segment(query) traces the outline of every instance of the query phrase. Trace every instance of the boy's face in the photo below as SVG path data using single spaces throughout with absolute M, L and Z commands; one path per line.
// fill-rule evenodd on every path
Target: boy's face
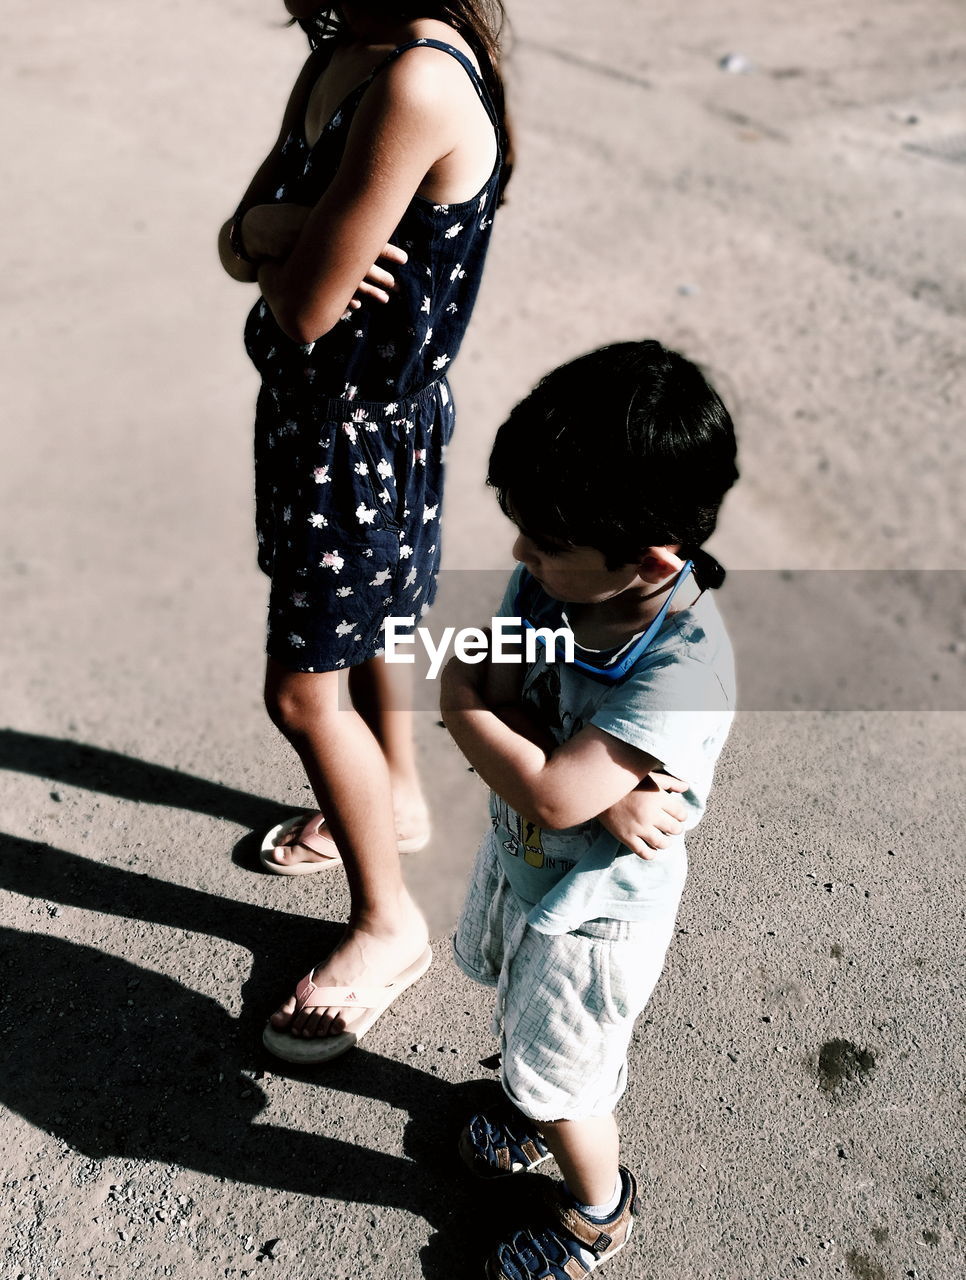
M 555 599 L 569 603 L 597 604 L 612 598 L 632 588 L 647 588 L 654 584 L 646 576 L 647 564 L 628 564 L 615 569 L 608 568 L 604 554 L 595 548 L 587 546 L 573 546 L 527 533 L 519 528 L 512 550 L 513 557 L 523 564 L 548 595 Z M 670 566 L 664 573 L 674 572 Z

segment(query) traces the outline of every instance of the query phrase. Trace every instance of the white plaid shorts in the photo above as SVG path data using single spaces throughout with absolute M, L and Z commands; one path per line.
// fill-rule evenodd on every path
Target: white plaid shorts
M 526 923 L 528 907 L 513 893 L 498 862 L 496 838 L 491 830 L 482 841 L 454 939 L 454 955 L 459 966 L 471 979 L 498 988 L 493 1031 L 501 1037 L 502 1084 L 511 1102 L 534 1121 L 573 1120 L 612 1113 L 626 1086 L 628 1048 L 635 1021 L 646 1005 L 661 973 L 672 933 L 684 877 L 668 899 L 666 911 L 645 923 L 605 919 L 589 921 L 571 933 L 547 936 Z

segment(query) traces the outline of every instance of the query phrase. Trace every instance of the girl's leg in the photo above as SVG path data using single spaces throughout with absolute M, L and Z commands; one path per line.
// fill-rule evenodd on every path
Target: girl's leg
M 413 675 L 411 666 L 386 663 L 383 657 L 378 657 L 351 669 L 348 678 L 350 695 L 353 705 L 369 726 L 381 746 L 389 773 L 397 835 L 401 839 L 417 836 L 428 828 L 429 814 L 421 786 L 415 758 L 412 708 L 413 692 Z
M 412 712 L 412 673 L 408 667 L 390 666 L 380 656 L 351 669 L 348 676 L 349 694 L 353 706 L 368 726 L 381 748 L 389 774 L 397 840 L 417 838 L 428 830 L 429 815 L 421 787 L 415 760 Z M 278 864 L 287 866 L 304 861 L 319 861 L 322 856 L 301 845 L 276 848 L 273 855 Z
M 425 922 L 403 883 L 397 846 L 388 766 L 379 742 L 357 710 L 339 707 L 339 673 L 293 673 L 269 658 L 266 676 L 266 704 L 272 720 L 297 750 L 343 859 L 351 896 L 350 917 L 345 934 L 328 958 L 313 972 L 316 985 L 364 986 L 389 984 L 424 951 L 428 938 Z M 348 1029 L 361 1014 L 333 1008 L 304 1011 L 293 1019 L 294 995 L 272 1017 L 273 1026 L 306 1036 L 335 1034 Z
M 619 1157 L 619 1133 L 613 1114 L 579 1120 L 564 1120 L 552 1122 L 540 1122 L 536 1125 L 557 1161 L 569 1191 L 578 1202 L 588 1205 L 604 1205 L 612 1199 L 618 1179 Z

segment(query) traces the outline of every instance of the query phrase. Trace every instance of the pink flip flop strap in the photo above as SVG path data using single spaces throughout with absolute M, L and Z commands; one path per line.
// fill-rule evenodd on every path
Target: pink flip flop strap
M 276 843 L 276 848 L 291 848 L 302 846 L 321 856 L 341 861 L 335 842 L 329 837 L 320 834 L 320 828 L 325 820 L 320 812 L 308 818 L 303 826 L 294 830 Z
M 363 1008 L 374 1008 L 384 1003 L 394 984 L 382 987 L 315 986 L 310 975 L 300 981 L 296 989 L 296 1012 L 307 1008 L 330 1007 Z

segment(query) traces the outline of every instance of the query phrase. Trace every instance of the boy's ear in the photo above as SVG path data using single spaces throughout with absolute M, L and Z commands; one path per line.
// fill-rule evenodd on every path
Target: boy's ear
M 648 547 L 642 552 L 639 562 L 639 572 L 642 579 L 649 583 L 657 584 L 664 581 L 673 574 L 680 571 L 684 563 L 678 554 L 679 544 L 671 544 L 667 546 Z

